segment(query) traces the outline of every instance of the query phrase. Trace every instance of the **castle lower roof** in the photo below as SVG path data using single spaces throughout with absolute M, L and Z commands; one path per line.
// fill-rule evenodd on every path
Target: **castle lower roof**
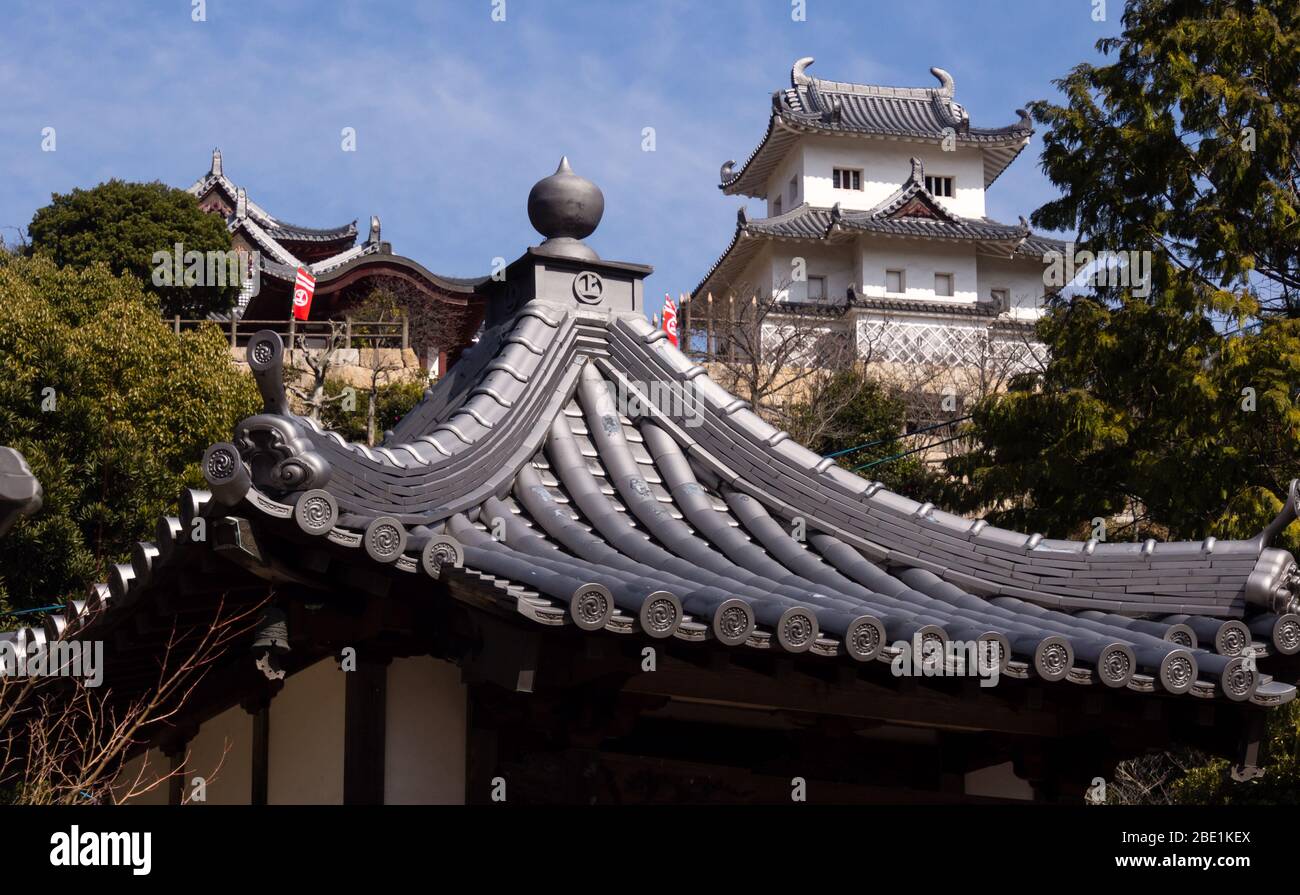
M 835 244 L 862 233 L 880 236 L 976 244 L 982 253 L 1002 257 L 1041 258 L 1047 252 L 1064 250 L 1065 242 L 1033 233 L 1024 219 L 1014 226 L 985 217 L 968 219 L 951 211 L 926 189 L 923 164 L 914 157 L 910 176 L 898 190 L 869 210 L 843 210 L 839 204 L 829 208 L 803 204 L 783 214 L 769 218 L 750 220 L 743 209 L 738 215 L 736 232 L 725 250 L 691 294 L 695 297 L 725 291 L 767 240 L 810 241 Z

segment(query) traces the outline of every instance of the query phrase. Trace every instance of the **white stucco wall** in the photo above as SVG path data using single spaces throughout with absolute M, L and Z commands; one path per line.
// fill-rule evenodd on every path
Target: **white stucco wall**
M 980 294 L 976 254 L 974 245 L 883 238 L 865 237 L 860 240 L 860 290 L 862 294 L 877 297 L 886 297 L 886 270 L 899 269 L 905 271 L 905 291 L 902 297 L 910 299 L 932 299 L 938 302 L 974 303 Z M 935 276 L 937 272 L 954 274 L 953 296 L 940 298 L 935 295 Z
M 968 348 L 983 339 L 987 328 L 985 323 L 963 318 L 945 319 L 899 312 L 886 313 L 867 311 L 858 313 L 855 323 L 858 355 L 882 362 L 921 363 L 940 363 L 944 345 L 956 345 Z M 925 357 L 930 350 L 939 354 Z
M 253 716 L 237 704 L 201 725 L 198 734 L 189 742 L 184 804 L 247 805 L 251 799 Z M 206 802 L 192 801 L 193 781 L 197 775 L 206 779 Z
M 343 804 L 345 675 L 331 656 L 285 679 L 284 687 L 270 703 L 267 800 L 269 804 Z
M 980 257 L 978 265 L 981 296 L 987 298 L 993 289 L 1006 287 L 1009 291 L 1012 316 L 1023 319 L 1033 319 L 1040 316 L 1045 293 L 1044 278 L 1044 266 L 1039 259 L 1028 258 L 1004 259 Z
M 424 656 L 396 659 L 388 667 L 385 744 L 385 804 L 463 804 L 465 800 L 467 737 L 467 692 L 456 665 Z
M 832 301 L 843 301 L 849 285 L 857 281 L 857 266 L 852 247 L 821 245 L 810 242 L 780 245 L 768 253 L 766 263 L 766 288 L 784 300 L 805 302 L 808 298 L 808 282 L 806 277 L 821 276 L 826 279 L 826 297 Z M 795 260 L 803 258 L 805 279 L 794 282 Z
M 734 281 L 739 296 L 751 290 L 783 292 L 786 300 L 805 301 L 808 293 L 806 282 L 791 282 L 795 258 L 804 258 L 807 276 L 826 277 L 826 295 L 832 300 L 841 300 L 851 284 L 864 296 L 931 300 L 938 304 L 966 304 L 988 300 L 994 288 L 1009 289 L 1013 317 L 1032 319 L 1040 314 L 1044 291 L 1041 265 L 1036 259 L 1022 258 L 1011 260 L 978 255 L 973 245 L 863 236 L 857 242 L 834 245 L 770 241 L 765 244 Z M 886 270 L 903 269 L 905 276 L 905 292 L 901 296 L 886 292 Z M 935 273 L 954 274 L 954 294 L 951 298 L 935 296 Z
M 865 210 L 875 207 L 903 185 L 911 173 L 910 159 L 914 156 L 922 160 L 927 175 L 954 177 L 955 195 L 951 198 L 939 198 L 940 203 L 959 215 L 977 218 L 986 215 L 982 151 L 978 147 L 959 146 L 949 153 L 930 143 L 827 137 L 807 137 L 790 151 L 766 186 L 770 215 L 775 196 L 783 195 L 783 209 L 789 212 L 788 181 L 792 175 L 802 177 L 799 201 L 818 207 L 830 208 L 838 201 L 845 210 Z M 863 170 L 863 190 L 834 189 L 832 174 L 836 167 Z
M 804 201 L 804 155 L 801 149 L 795 147 L 787 156 L 769 179 L 767 192 L 767 213 L 769 217 L 776 215 L 776 199 L 781 198 L 781 213 L 789 212 Z M 795 198 L 791 200 L 789 183 L 793 177 L 797 186 Z

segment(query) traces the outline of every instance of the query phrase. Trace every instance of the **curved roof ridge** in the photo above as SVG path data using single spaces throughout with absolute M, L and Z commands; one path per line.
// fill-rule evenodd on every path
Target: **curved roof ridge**
M 815 87 L 819 90 L 867 96 L 883 96 L 900 98 L 928 100 L 936 94 L 951 97 L 954 90 L 954 82 L 951 76 L 942 69 L 931 67 L 930 72 L 941 82 L 939 87 L 893 86 L 834 81 L 808 75 L 807 70 L 815 61 L 815 57 L 803 57 L 795 62 L 791 72 L 791 86 L 796 90 L 801 87 Z
M 305 227 L 280 220 L 267 229 L 281 239 L 298 240 L 313 240 L 318 239 L 325 241 L 350 237 L 357 235 L 357 222 L 355 219 L 349 223 L 331 227 L 319 228 Z

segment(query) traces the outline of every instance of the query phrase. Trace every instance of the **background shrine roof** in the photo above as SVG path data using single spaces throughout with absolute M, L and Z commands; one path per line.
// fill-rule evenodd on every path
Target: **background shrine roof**
M 530 201 L 530 216 L 548 239 L 516 262 L 490 309 L 484 335 L 376 448 L 350 442 L 289 410 L 283 387 L 284 346 L 273 331 L 255 335 L 246 352 L 264 401 L 263 412 L 237 423 L 232 441 L 211 445 L 201 463 L 210 491 L 186 491 L 177 517 L 160 520 L 158 539 L 115 568 L 109 581 L 20 639 L 26 642 L 57 635 L 100 609 L 119 618 L 178 562 L 212 550 L 266 579 L 332 591 L 343 580 L 372 589 L 435 578 L 446 590 L 414 589 L 418 599 L 456 598 L 484 611 L 551 628 L 803 655 L 809 669 L 837 661 L 855 673 L 884 676 L 900 652 L 953 641 L 989 643 L 1003 675 L 1159 698 L 1205 698 L 1276 706 L 1295 697 L 1295 687 L 1268 674 L 1267 656 L 1300 653 L 1300 574 L 1291 555 L 1268 544 L 1296 516 L 1297 486 L 1277 519 L 1253 540 L 1121 543 L 1057 540 L 996 528 L 896 494 L 806 449 L 762 420 L 645 319 L 637 292 L 645 267 L 603 261 L 581 242 L 599 221 L 603 200 L 563 166 Z M 188 540 L 198 516 L 217 533 L 204 544 Z
M 433 273 L 412 259 L 393 254 L 388 243 L 382 241 L 379 218 L 372 216 L 366 240 L 355 245 L 358 234 L 357 221 L 333 227 L 312 228 L 281 221 L 249 198 L 245 189 L 237 186 L 225 175 L 220 149 L 213 150 L 210 171 L 186 190 L 200 199 L 214 189 L 224 194 L 231 211 L 227 218 L 227 225 L 231 232 L 241 232 L 261 250 L 261 272 L 284 282 L 292 282 L 300 266 L 317 276 L 322 285 L 347 273 L 361 265 L 378 261 L 409 270 L 449 293 L 470 293 L 486 281 L 487 277 L 448 277 Z M 318 260 L 307 261 L 300 257 L 300 252 Z M 330 254 L 319 258 L 322 249 Z
M 342 277 L 359 266 L 381 262 L 392 267 L 415 274 L 439 287 L 443 292 L 470 295 L 490 279 L 486 276 L 474 277 L 452 277 L 434 273 L 409 257 L 382 252 L 379 244 L 367 243 L 346 252 L 307 266 L 317 277 L 317 289 L 323 289 L 332 281 Z M 296 278 L 296 266 L 270 260 L 263 256 L 262 263 L 263 274 L 291 284 Z
M 220 149 L 214 149 L 209 172 L 189 187 L 187 191 L 201 199 L 213 190 L 220 190 L 230 207 L 226 225 L 232 232 L 242 231 L 267 254 L 272 262 L 293 267 L 305 266 L 315 271 L 322 271 L 343 263 L 356 255 L 376 251 L 379 247 L 378 218 L 372 218 L 371 234 L 366 243 L 358 247 L 353 246 L 358 232 L 355 220 L 346 224 L 328 228 L 312 228 L 280 221 L 248 197 L 244 189 L 235 185 L 225 173 Z M 306 250 L 298 244 L 327 246 L 337 242 L 335 254 L 310 265 L 300 260 L 295 252 Z
M 724 193 L 762 197 L 772 173 L 802 134 L 820 133 L 936 142 L 950 134 L 958 144 L 982 146 L 986 189 L 1023 149 L 1034 130 L 1027 112 L 1017 109 L 1018 122 L 998 128 L 972 127 L 966 109 L 954 100 L 954 79 L 943 69 L 931 68 L 941 86 L 924 88 L 865 85 L 822 80 L 806 74 L 814 59 L 807 57 L 796 61 L 791 72 L 791 87 L 773 94 L 769 127 L 761 143 L 738 170 L 732 161 L 722 167 L 720 188 Z
M 281 241 L 325 242 L 344 240 L 354 240 L 357 235 L 356 220 L 347 224 L 329 228 L 309 228 L 280 221 L 271 227 L 267 228 L 267 232 L 274 238 Z

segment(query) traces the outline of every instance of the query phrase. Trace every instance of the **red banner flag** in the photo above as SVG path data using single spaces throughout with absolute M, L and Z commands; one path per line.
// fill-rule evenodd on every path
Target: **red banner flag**
M 304 321 L 308 320 L 316 282 L 316 278 L 304 268 L 300 267 L 297 271 L 293 296 L 293 318 Z
M 666 294 L 662 318 L 663 322 L 662 328 L 668 336 L 669 340 L 675 347 L 679 347 L 677 316 L 677 310 L 676 305 L 669 295 Z

